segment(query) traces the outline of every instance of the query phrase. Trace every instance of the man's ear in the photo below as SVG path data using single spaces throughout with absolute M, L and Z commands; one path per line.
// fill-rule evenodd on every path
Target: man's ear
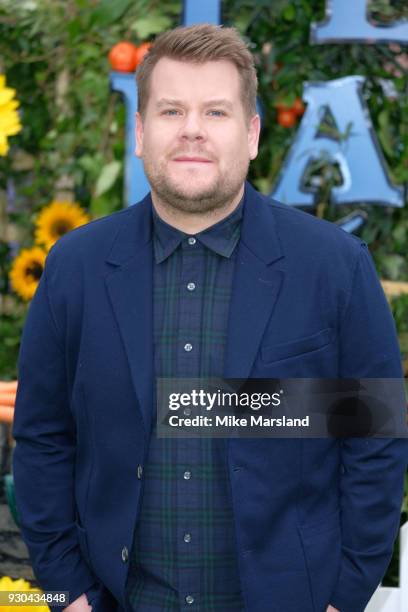
M 260 118 L 259 114 L 255 114 L 250 120 L 248 134 L 248 143 L 250 161 L 256 158 L 258 153 L 258 147 L 260 132 Z
M 143 153 L 143 124 L 141 116 L 139 112 L 136 112 L 135 116 L 136 118 L 136 125 L 135 132 L 136 144 L 135 153 L 137 157 L 141 158 Z

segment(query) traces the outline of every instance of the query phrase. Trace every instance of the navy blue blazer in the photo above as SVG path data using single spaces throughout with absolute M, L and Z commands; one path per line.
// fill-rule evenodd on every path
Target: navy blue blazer
M 71 602 L 98 580 L 101 592 L 95 605 L 96 612 L 113 612 L 119 605 L 126 610 L 125 587 L 129 564 L 125 550 L 131 549 L 143 483 L 140 467 L 145 463 L 152 420 L 153 363 L 152 358 L 152 247 L 150 222 L 151 200 L 149 195 L 142 202 L 81 227 L 62 237 L 48 254 L 45 269 L 28 312 L 18 361 L 19 379 L 13 434 L 16 441 L 13 457 L 17 507 L 36 576 L 44 590 L 70 591 Z M 329 602 L 343 612 L 362 612 L 387 569 L 399 525 L 404 475 L 407 465 L 407 440 L 371 438 L 325 439 L 232 439 L 226 442 L 242 589 L 247 612 L 324 612 Z M 226 353 L 225 376 L 238 378 L 337 377 L 402 377 L 394 322 L 365 243 L 328 222 L 263 197 L 246 182 L 246 205 L 233 285 Z

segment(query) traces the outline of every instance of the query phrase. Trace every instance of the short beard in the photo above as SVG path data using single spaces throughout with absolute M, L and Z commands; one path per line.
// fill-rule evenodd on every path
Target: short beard
M 144 163 L 144 170 L 152 189 L 160 199 L 162 205 L 171 213 L 177 211 L 186 214 L 203 214 L 221 210 L 228 207 L 240 191 L 248 173 L 249 160 L 245 166 L 239 167 L 235 166 L 234 170 L 228 178 L 220 177 L 213 186 L 198 193 L 197 196 L 190 196 L 182 189 L 168 181 L 163 172 L 157 171 L 145 158 Z

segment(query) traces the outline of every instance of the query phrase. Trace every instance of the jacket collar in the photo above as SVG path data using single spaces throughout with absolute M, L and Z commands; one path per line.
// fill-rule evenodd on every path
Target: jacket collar
M 273 204 L 267 198 L 259 193 L 246 180 L 244 197 L 245 201 L 241 232 L 241 240 L 245 245 L 255 256 L 266 264 L 270 264 L 284 256 L 284 254 L 279 236 Z M 129 207 L 123 217 L 122 222 L 111 244 L 106 261 L 114 265 L 120 266 L 129 259 L 136 256 L 152 238 L 152 204 L 150 192 L 142 201 Z
M 182 241 L 186 239 L 188 235 L 193 235 L 196 239 L 210 250 L 224 257 L 229 258 L 234 250 L 239 240 L 243 213 L 244 195 L 241 200 L 232 212 L 226 217 L 215 223 L 206 229 L 196 234 L 188 234 L 166 223 L 157 213 L 152 207 L 153 225 L 153 238 L 155 259 L 156 263 L 160 263 L 173 253 Z

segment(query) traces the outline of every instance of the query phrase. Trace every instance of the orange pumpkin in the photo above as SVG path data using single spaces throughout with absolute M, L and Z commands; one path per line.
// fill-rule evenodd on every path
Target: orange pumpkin
M 142 61 L 144 57 L 148 52 L 152 45 L 153 44 L 149 42 L 145 42 L 136 48 L 136 66 L 137 68 Z
M 298 116 L 299 116 L 303 115 L 305 108 L 305 107 L 301 98 L 297 97 L 291 107 L 291 110 Z
M 287 110 L 279 110 L 277 119 L 279 124 L 283 127 L 287 128 L 292 127 L 295 125 L 296 121 L 296 117 L 295 113 L 291 110 L 289 109 L 285 109 Z
M 109 53 L 108 58 L 113 70 L 121 72 L 132 72 L 136 69 L 137 63 L 137 56 L 138 48 L 132 43 L 126 41 L 122 41 L 113 46 Z

